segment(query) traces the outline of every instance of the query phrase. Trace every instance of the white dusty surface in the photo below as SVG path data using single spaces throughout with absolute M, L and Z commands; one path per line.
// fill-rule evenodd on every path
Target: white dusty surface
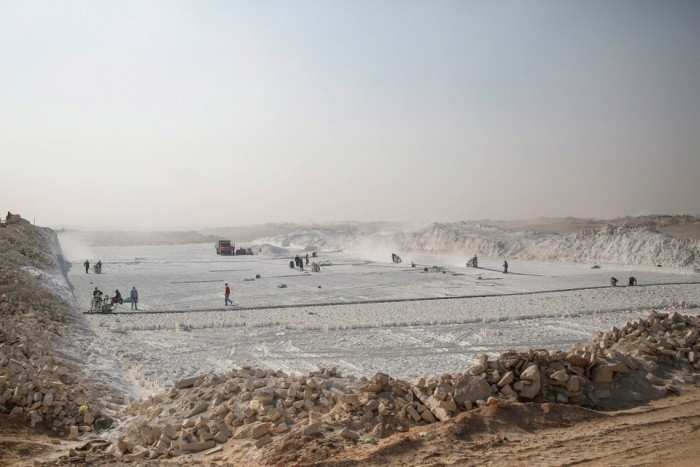
M 244 365 L 278 369 L 293 373 L 334 366 L 346 374 L 369 377 L 379 370 L 403 379 L 460 371 L 475 363 L 481 353 L 496 355 L 507 349 L 535 348 L 564 349 L 576 342 L 588 341 L 592 334 L 646 315 L 650 309 L 685 308 L 687 313 L 697 313 L 700 305 L 700 275 L 690 270 L 602 265 L 601 269 L 591 269 L 590 264 L 510 261 L 510 274 L 501 274 L 502 259 L 480 258 L 480 269 L 464 268 L 467 257 L 403 254 L 404 263 L 396 265 L 374 253 L 324 253 L 316 260 L 332 262 L 319 273 L 288 268 L 295 251 L 278 248 L 263 248 L 263 255 L 218 257 L 209 243 L 171 246 L 91 247 L 91 263 L 102 258 L 104 274 L 85 274 L 81 258 L 71 256 L 71 249 L 63 248 L 68 260 L 74 263 L 68 275 L 80 308 L 87 310 L 94 285 L 111 294 L 118 288 L 125 298 L 134 285 L 140 293 L 139 312 L 132 312 L 125 303 L 112 315 L 84 315 L 103 346 L 115 356 L 125 374 L 134 382 L 133 396 L 170 387 L 178 380 L 206 372 L 217 372 Z M 611 275 L 625 285 L 629 276 L 637 277 L 639 287 L 609 287 Z M 235 307 L 224 307 L 223 290 L 225 281 L 231 285 Z M 424 272 L 423 267 L 444 267 L 446 272 Z M 419 264 L 416 268 L 409 267 L 412 260 Z

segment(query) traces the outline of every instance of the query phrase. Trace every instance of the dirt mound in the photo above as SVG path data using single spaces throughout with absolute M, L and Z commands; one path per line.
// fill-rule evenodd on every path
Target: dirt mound
M 385 465 L 417 465 L 415 460 L 420 459 L 421 466 L 430 461 L 435 462 L 447 452 L 455 450 L 451 447 L 468 444 L 473 449 L 485 449 L 505 443 L 514 436 L 523 436 L 547 429 L 564 429 L 578 423 L 609 417 L 602 413 L 579 407 L 554 404 L 528 404 L 509 402 L 504 402 L 484 408 L 463 413 L 448 422 L 412 428 L 406 433 L 399 433 L 381 442 L 370 440 L 361 444 L 324 440 L 320 442 L 306 438 L 298 438 L 282 444 L 272 446 L 260 460 L 267 465 L 312 465 L 316 466 Z M 309 442 L 313 442 L 313 448 L 309 448 Z
M 695 434 L 700 427 L 700 389 L 694 388 L 676 397 L 659 400 L 645 406 L 618 412 L 602 413 L 582 408 L 555 404 L 536 404 L 504 403 L 462 414 L 451 421 L 424 427 L 417 427 L 406 433 L 400 433 L 376 444 L 371 443 L 340 446 L 315 443 L 301 439 L 277 448 L 264 458 L 264 465 L 316 466 L 321 467 L 408 465 L 436 466 L 527 465 L 553 466 L 558 465 L 654 465 L 695 466 L 700 452 L 700 441 Z

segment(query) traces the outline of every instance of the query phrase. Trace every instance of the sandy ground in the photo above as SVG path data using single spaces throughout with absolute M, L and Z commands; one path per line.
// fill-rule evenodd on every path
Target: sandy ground
M 0 466 L 28 466 L 35 465 L 35 461 L 42 462 L 55 460 L 66 453 L 71 447 L 76 446 L 78 442 L 69 442 L 63 437 L 59 437 L 44 427 L 38 426 L 34 428 L 29 426 L 28 419 L 11 416 L 4 414 L 0 414 Z

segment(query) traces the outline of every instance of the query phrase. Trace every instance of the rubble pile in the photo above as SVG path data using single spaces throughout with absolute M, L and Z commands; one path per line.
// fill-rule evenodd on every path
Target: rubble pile
M 699 318 L 674 313 L 653 313 L 648 318 L 629 323 L 622 328 L 599 334 L 589 343 L 574 346 L 568 352 L 543 350 L 507 351 L 493 359 L 483 354 L 478 364 L 464 372 L 410 382 L 393 379 L 379 372 L 372 379 L 343 377 L 334 369 L 326 369 L 301 376 L 289 376 L 282 372 L 245 367 L 218 375 L 205 375 L 181 381 L 171 391 L 133 404 L 125 411 L 129 421 L 115 431 L 108 452 L 118 458 L 127 460 L 179 456 L 204 451 L 211 455 L 221 452 L 227 443 L 246 443 L 261 448 L 280 439 L 311 437 L 336 439 L 345 442 L 370 442 L 413 427 L 448 420 L 461 412 L 505 401 L 555 402 L 603 409 L 637 403 L 675 391 L 675 382 L 694 383 L 700 367 Z
M 44 423 L 59 433 L 77 438 L 79 433 L 110 426 L 110 419 L 101 416 L 101 402 L 93 396 L 83 382 L 85 378 L 75 360 L 65 356 L 64 349 L 75 316 L 70 304 L 61 297 L 48 291 L 41 278 L 29 271 L 57 270 L 58 266 L 48 245 L 48 232 L 34 227 L 17 215 L 13 215 L 4 228 L 0 229 L 0 316 L 2 323 L 0 330 L 0 412 L 27 418 L 31 424 Z

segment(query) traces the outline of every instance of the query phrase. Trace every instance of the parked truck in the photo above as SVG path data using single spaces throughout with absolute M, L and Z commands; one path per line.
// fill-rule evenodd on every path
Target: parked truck
M 235 255 L 235 243 L 233 243 L 229 240 L 219 240 L 215 245 L 216 251 L 218 255 Z

